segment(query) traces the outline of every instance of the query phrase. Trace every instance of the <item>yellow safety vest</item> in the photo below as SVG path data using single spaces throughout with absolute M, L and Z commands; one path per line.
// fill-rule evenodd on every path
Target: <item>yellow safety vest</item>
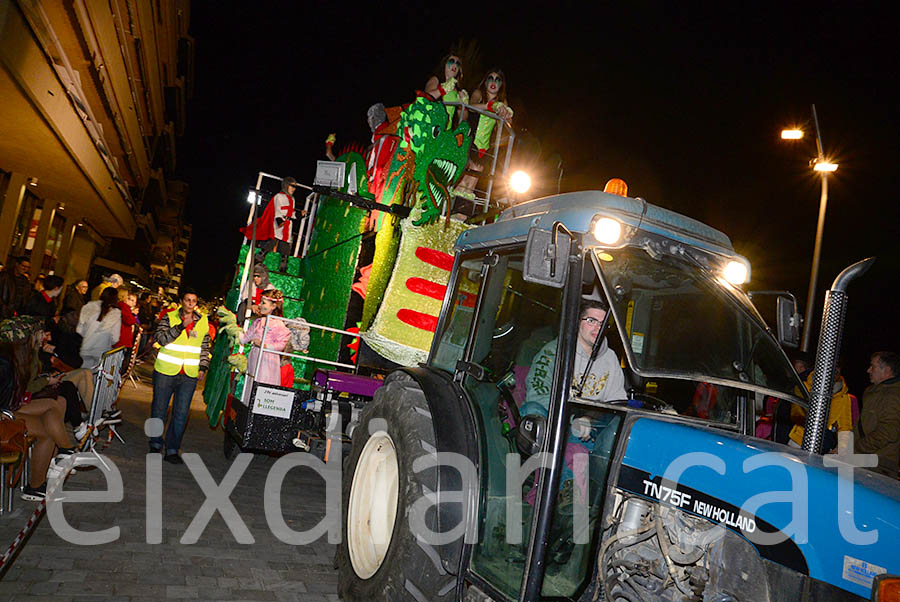
M 207 315 L 202 315 L 200 320 L 194 324 L 193 331 L 196 336 L 189 337 L 186 330 L 182 331 L 175 340 L 159 349 L 154 367 L 156 371 L 162 374 L 173 376 L 179 374 L 183 367 L 185 374 L 194 378 L 198 377 L 202 343 L 209 330 Z M 168 313 L 170 325 L 174 327 L 182 322 L 180 315 L 181 307 Z

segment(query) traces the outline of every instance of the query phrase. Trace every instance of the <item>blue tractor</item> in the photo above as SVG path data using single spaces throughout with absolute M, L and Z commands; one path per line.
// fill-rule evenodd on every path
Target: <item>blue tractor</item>
M 741 287 L 751 268 L 721 231 L 636 198 L 591 191 L 540 198 L 506 210 L 495 223 L 466 231 L 458 239 L 452 273 L 427 363 L 391 373 L 363 412 L 343 474 L 343 538 L 338 550 L 341 594 L 345 600 L 676 600 L 737 601 L 898 599 L 900 568 L 900 487 L 896 481 L 852 466 L 855 456 L 820 455 L 849 282 L 868 267 L 870 259 L 844 270 L 829 292 L 811 390 L 799 380 L 781 346 L 798 333 L 797 309 L 787 300 L 776 332 L 769 329 Z M 807 409 L 803 449 L 754 438 L 756 416 L 768 396 Z M 600 322 L 588 362 L 578 356 L 583 321 Z M 613 397 L 586 394 L 589 375 L 600 390 L 621 374 L 622 384 Z M 607 347 L 615 354 L 607 382 L 591 368 Z M 582 308 L 591 300 L 607 310 L 587 317 Z

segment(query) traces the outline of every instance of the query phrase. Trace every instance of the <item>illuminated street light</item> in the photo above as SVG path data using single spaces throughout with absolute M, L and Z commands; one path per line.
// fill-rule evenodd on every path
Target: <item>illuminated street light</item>
M 509 184 L 512 190 L 518 194 L 522 194 L 528 191 L 531 186 L 531 178 L 525 171 L 517 170 L 510 176 Z
M 802 351 L 808 351 L 812 323 L 812 311 L 815 300 L 816 289 L 828 195 L 828 174 L 837 171 L 838 164 L 827 160 L 824 155 L 820 129 L 815 106 L 813 103 L 812 108 L 813 119 L 816 131 L 817 156 L 810 163 L 814 171 L 818 173 L 821 179 L 821 189 L 820 202 L 810 279 L 807 297 L 801 347 Z M 803 130 L 795 129 L 781 131 L 782 139 L 795 140 L 803 137 Z
M 813 165 L 813 169 L 818 172 L 829 172 L 829 173 L 837 171 L 838 167 L 838 164 L 830 162 L 826 160 L 820 161 L 817 160 Z
M 248 194 L 247 200 L 248 204 L 253 204 L 256 199 L 256 195 L 254 191 L 252 189 Z

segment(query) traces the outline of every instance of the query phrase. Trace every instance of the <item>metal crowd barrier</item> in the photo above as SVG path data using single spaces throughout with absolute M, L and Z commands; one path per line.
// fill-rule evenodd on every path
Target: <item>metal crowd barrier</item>
M 106 352 L 102 356 L 95 376 L 94 391 L 89 411 L 88 425 L 96 425 L 105 412 L 110 411 L 117 400 L 125 378 L 122 373 L 122 366 L 127 348 L 123 346 Z M 124 443 L 124 441 L 115 430 L 110 430 L 117 438 Z M 89 445 L 92 449 L 94 445 L 94 437 L 89 437 Z
M 133 346 L 132 344 L 130 357 L 126 368 L 124 371 L 122 383 L 127 379 L 131 381 L 133 386 L 137 389 L 137 384 L 134 371 L 138 361 L 138 355 L 142 338 L 142 334 L 140 329 L 135 329 Z

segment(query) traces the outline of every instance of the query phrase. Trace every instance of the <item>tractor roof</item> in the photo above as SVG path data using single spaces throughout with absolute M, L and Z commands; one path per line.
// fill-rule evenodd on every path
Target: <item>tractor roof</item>
M 721 232 L 696 220 L 641 200 L 597 191 L 581 191 L 546 197 L 519 204 L 504 211 L 495 223 L 470 229 L 461 234 L 456 244 L 457 251 L 505 243 L 526 241 L 530 227 L 550 229 L 555 221 L 559 221 L 571 231 L 585 233 L 589 231 L 593 218 L 599 214 L 617 219 L 625 225 L 653 233 L 716 253 L 729 256 L 736 255 L 729 238 Z

